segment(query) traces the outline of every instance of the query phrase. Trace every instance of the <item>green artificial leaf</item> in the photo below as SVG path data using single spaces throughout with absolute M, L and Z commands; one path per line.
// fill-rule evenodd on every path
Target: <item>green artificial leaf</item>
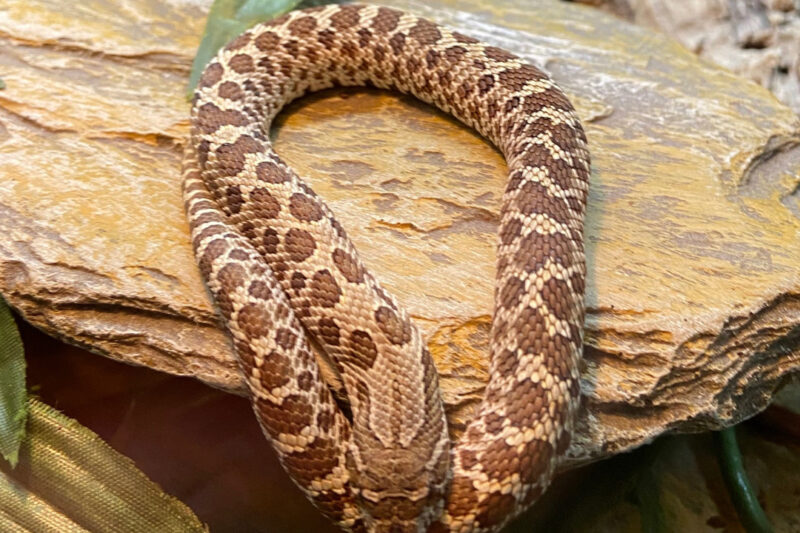
M 6 84 L 5 84 L 4 80 L 0 79 L 0 90 L 1 90 L 6 88 Z
M 133 533 L 149 532 L 172 533 L 208 532 L 208 530 L 185 504 L 165 493 L 136 467 L 131 460 L 115 451 L 93 432 L 37 400 L 30 398 L 28 430 L 20 450 L 20 462 L 16 469 L 0 468 L 0 531 L 54 532 Z
M 23 486 L 10 477 L 0 471 L 0 531 L 8 532 L 67 533 L 90 533 L 85 528 L 73 521 L 60 510 L 54 507 L 34 493 L 29 491 Z
M 761 505 L 745 471 L 741 452 L 738 443 L 735 427 L 729 427 L 714 434 L 717 459 L 730 496 L 740 520 L 745 530 L 749 533 L 772 533 L 773 529 Z
M 663 444 L 657 443 L 644 448 L 643 464 L 638 470 L 635 483 L 629 495 L 629 499 L 638 507 L 640 515 L 642 533 L 666 533 L 669 529 L 660 501 L 660 484 L 651 465 L 656 461 L 657 453 Z
M 248 26 L 274 18 L 290 11 L 300 4 L 302 0 L 245 0 L 236 11 L 236 19 L 248 24 Z
M 25 367 L 24 350 L 15 321 L 6 302 L 0 297 L 0 454 L 14 467 L 17 463 L 20 444 L 25 433 L 26 408 Z
M 187 98 L 191 98 L 202 72 L 206 65 L 225 44 L 238 35 L 255 24 L 269 20 L 288 12 L 295 8 L 302 0 L 215 0 L 210 10 L 203 37 L 194 60 L 187 89 Z

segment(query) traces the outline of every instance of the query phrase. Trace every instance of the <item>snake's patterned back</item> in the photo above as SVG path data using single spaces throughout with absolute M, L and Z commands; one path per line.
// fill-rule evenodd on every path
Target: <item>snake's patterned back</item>
M 184 168 L 185 199 L 199 266 L 230 332 L 259 419 L 287 471 L 315 504 L 341 526 L 356 531 L 494 531 L 527 507 L 546 489 L 558 460 L 569 445 L 579 394 L 578 365 L 582 350 L 584 263 L 582 230 L 589 173 L 589 156 L 585 136 L 573 107 L 547 75 L 512 54 L 407 13 L 378 6 L 336 5 L 295 12 L 249 30 L 229 44 L 205 69 L 193 102 L 191 142 L 187 145 Z M 484 135 L 502 151 L 510 169 L 499 228 L 494 316 L 491 331 L 490 376 L 484 400 L 461 440 L 451 448 L 435 368 L 419 331 L 400 304 L 370 273 L 330 209 L 273 150 L 268 137 L 270 122 L 286 103 L 308 92 L 335 86 L 371 86 L 409 93 L 448 112 Z M 341 371 L 352 413 L 345 417 L 322 380 L 306 335 L 313 337 Z

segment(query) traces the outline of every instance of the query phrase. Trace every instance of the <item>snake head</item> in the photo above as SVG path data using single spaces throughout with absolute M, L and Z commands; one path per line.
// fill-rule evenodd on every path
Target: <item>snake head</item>
M 363 451 L 359 455 L 359 468 L 350 468 L 354 489 L 359 503 L 366 516 L 369 531 L 376 533 L 420 533 L 426 531 L 429 525 L 442 512 L 444 490 L 448 480 L 449 462 L 447 453 L 443 454 L 445 459 L 432 462 L 407 449 L 380 449 Z M 354 465 L 353 454 L 348 454 L 348 463 Z

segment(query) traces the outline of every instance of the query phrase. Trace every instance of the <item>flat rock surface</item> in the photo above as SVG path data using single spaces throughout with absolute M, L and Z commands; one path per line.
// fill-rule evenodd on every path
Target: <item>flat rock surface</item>
M 513 51 L 546 69 L 566 91 L 584 120 L 594 160 L 586 229 L 588 268 L 584 409 L 571 454 L 577 463 L 630 449 L 668 430 L 692 431 L 732 424 L 761 410 L 784 379 L 800 367 L 800 125 L 796 116 L 763 88 L 702 62 L 675 42 L 581 6 L 543 0 L 532 10 L 528 1 L 382 1 L 413 11 Z M 0 73 L 7 87 L 0 95 L 0 293 L 33 324 L 58 337 L 116 359 L 198 379 L 214 386 L 241 392 L 243 383 L 193 261 L 179 190 L 180 148 L 189 126 L 183 85 L 204 23 L 206 2 L 147 0 L 79 3 L 9 0 L 0 12 Z M 504 159 L 487 142 L 444 115 L 408 98 L 379 91 L 334 91 L 302 99 L 282 114 L 273 131 L 276 147 L 330 204 L 372 269 L 409 309 L 426 335 L 438 366 L 452 424 L 456 433 L 479 402 L 486 377 L 486 357 L 494 272 L 494 235 L 505 177 Z
M 683 0 L 679 2 L 665 2 L 661 0 L 578 0 L 590 4 L 599 4 L 625 18 L 661 31 L 676 39 L 704 59 L 728 69 L 767 88 L 800 115 L 800 4 L 795 0 Z

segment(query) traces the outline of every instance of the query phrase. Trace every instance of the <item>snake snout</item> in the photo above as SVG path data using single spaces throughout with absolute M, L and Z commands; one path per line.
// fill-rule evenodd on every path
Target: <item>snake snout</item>
M 354 480 L 359 489 L 358 494 L 363 507 L 371 517 L 370 531 L 390 533 L 408 533 L 425 531 L 432 520 L 442 511 L 442 483 L 427 463 L 408 449 L 384 449 L 363 454 L 364 467 Z

